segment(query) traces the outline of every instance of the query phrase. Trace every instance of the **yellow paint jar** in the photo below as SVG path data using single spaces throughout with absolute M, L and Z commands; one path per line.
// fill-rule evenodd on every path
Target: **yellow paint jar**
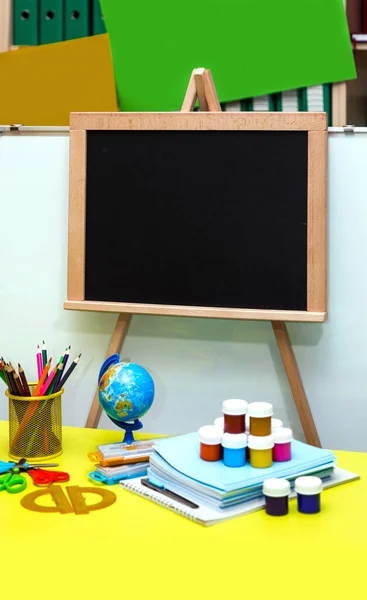
M 259 468 L 267 468 L 271 467 L 273 463 L 273 459 L 272 455 L 274 444 L 274 440 L 272 435 L 264 436 L 259 436 L 249 435 L 248 440 L 248 446 L 250 449 L 250 463 L 252 467 Z

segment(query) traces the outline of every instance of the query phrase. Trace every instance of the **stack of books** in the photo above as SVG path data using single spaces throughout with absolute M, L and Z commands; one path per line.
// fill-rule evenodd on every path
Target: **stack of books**
M 89 478 L 95 481 L 109 485 L 115 484 L 122 480 L 146 476 L 150 457 L 153 453 L 154 445 L 153 441 L 149 440 L 142 440 L 136 441 L 132 444 L 120 443 L 101 445 L 97 447 L 97 451 L 89 454 L 89 457 L 92 461 L 97 463 L 94 471 L 88 474 Z
M 292 441 L 292 458 L 289 462 L 274 463 L 272 467 L 265 469 L 252 468 L 248 463 L 244 467 L 234 468 L 227 467 L 220 461 L 210 463 L 200 459 L 198 433 L 194 433 L 156 441 L 154 451 L 150 458 L 147 476 L 149 482 L 154 483 L 155 492 L 142 484 L 140 479 L 120 483 L 121 487 L 145 497 L 203 525 L 210 525 L 249 512 L 263 508 L 264 504 L 262 489 L 263 481 L 270 478 L 284 478 L 289 480 L 292 488 L 295 478 L 304 475 L 314 475 L 322 479 L 325 487 L 333 486 L 358 477 L 337 467 L 334 452 L 313 447 L 298 441 Z M 172 493 L 198 506 L 189 508 L 175 499 L 169 499 L 160 491 Z

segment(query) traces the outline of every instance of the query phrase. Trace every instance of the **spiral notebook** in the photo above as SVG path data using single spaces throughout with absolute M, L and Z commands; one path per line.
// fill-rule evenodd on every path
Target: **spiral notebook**
M 214 509 L 201 504 L 197 509 L 190 508 L 158 492 L 152 490 L 142 485 L 140 479 L 119 482 L 120 486 L 125 489 L 152 501 L 174 512 L 179 515 L 205 526 L 210 526 L 235 517 L 260 510 L 264 508 L 265 502 L 264 497 L 257 498 L 245 502 L 232 508 L 224 509 Z M 342 484 L 354 480 L 359 479 L 359 475 L 337 467 L 331 477 L 327 480 L 323 482 L 324 489 Z M 191 495 L 186 497 L 196 503 L 198 502 L 194 495 Z M 290 498 L 295 497 L 295 493 L 292 492 Z

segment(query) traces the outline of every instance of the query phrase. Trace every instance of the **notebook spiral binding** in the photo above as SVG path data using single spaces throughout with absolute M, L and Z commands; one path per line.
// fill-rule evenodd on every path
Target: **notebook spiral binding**
M 167 496 L 162 495 L 151 490 L 147 492 L 143 489 L 137 489 L 137 487 L 134 483 L 134 479 L 131 483 L 125 480 L 123 483 L 123 488 L 149 500 L 152 500 L 156 503 L 176 513 L 193 521 L 196 521 L 195 516 L 192 511 L 194 510 L 189 507 L 185 507 L 177 502 L 177 503 L 173 500 L 168 499 Z

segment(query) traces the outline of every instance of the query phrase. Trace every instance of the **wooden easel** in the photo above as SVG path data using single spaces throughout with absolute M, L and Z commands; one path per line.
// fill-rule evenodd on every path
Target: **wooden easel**
M 316 446 L 321 446 L 318 434 L 303 385 L 285 322 L 281 321 L 272 321 L 273 330 L 296 406 L 303 429 L 307 443 Z M 182 106 L 181 112 L 193 112 L 197 98 L 201 111 L 220 112 L 221 109 L 212 76 L 209 70 L 201 68 L 193 70 Z M 119 315 L 107 353 L 107 357 L 115 353 L 119 354 L 130 325 L 132 315 L 124 313 Z M 85 427 L 96 428 L 100 420 L 102 409 L 98 402 L 98 389 L 95 394 Z

